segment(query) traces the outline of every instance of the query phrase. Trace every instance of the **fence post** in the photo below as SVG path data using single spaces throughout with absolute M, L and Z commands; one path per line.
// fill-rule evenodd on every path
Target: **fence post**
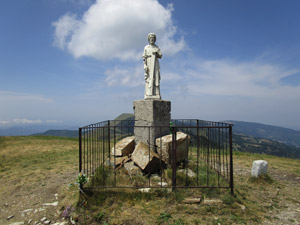
M 172 190 L 173 192 L 176 188 L 176 131 L 174 125 L 172 128 Z
M 232 145 L 232 125 L 230 125 L 229 128 L 229 140 L 230 156 L 230 181 L 231 195 L 234 195 L 234 189 L 233 174 L 233 160 Z
M 107 135 L 108 139 L 107 142 L 108 140 L 108 149 L 109 163 L 110 161 L 110 122 L 108 119 L 108 137 Z
M 79 174 L 82 170 L 82 128 L 79 128 Z M 80 182 L 80 189 L 82 189 L 82 185 Z

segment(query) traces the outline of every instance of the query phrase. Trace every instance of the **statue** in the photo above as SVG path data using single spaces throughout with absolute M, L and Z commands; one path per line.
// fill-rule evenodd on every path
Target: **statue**
M 149 33 L 148 36 L 148 40 L 149 44 L 145 46 L 143 56 L 144 68 L 146 85 L 145 83 L 145 94 L 144 99 L 161 99 L 160 92 L 160 67 L 158 59 L 162 58 L 162 54 L 160 49 L 156 44 L 155 46 L 156 39 L 156 35 L 153 33 Z

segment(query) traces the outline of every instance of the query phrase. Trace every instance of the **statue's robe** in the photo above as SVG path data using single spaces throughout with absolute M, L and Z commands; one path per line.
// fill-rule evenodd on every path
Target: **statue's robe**
M 143 56 L 143 58 L 148 69 L 146 82 L 145 91 L 145 96 L 156 96 L 160 98 L 159 88 L 160 84 L 160 67 L 158 59 L 162 57 L 162 55 L 161 51 L 157 45 L 153 44 L 154 45 L 149 45 L 145 46 Z M 158 52 L 154 56 L 153 52 Z

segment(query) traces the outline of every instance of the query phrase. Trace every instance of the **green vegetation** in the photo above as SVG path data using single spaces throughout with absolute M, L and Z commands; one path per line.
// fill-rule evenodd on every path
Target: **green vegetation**
M 228 121 L 234 124 L 233 129 L 234 134 L 240 134 L 256 138 L 271 140 L 282 143 L 286 144 L 300 147 L 300 131 L 298 131 L 286 128 L 281 127 L 262 124 L 238 121 Z
M 300 159 L 300 149 L 294 146 L 287 145 L 279 142 L 266 139 L 250 137 L 245 135 L 239 134 L 234 134 L 233 137 L 233 150 L 237 151 L 255 153 L 273 155 L 283 157 L 292 158 L 296 158 Z
M 240 152 L 234 152 L 235 190 L 235 195 L 231 196 L 228 189 L 177 189 L 172 193 L 169 188 L 161 189 L 152 188 L 149 193 L 144 193 L 134 189 L 108 189 L 86 190 L 84 194 L 79 195 L 78 187 L 68 185 L 74 183 L 78 175 L 78 139 L 46 137 L 27 136 L 29 137 L 0 137 L 0 179 L 6 185 L 1 185 L 0 189 L 1 193 L 0 201 L 5 202 L 10 197 L 17 201 L 18 195 L 26 195 L 28 192 L 20 193 L 22 189 L 39 191 L 47 189 L 47 183 L 61 183 L 59 209 L 64 210 L 70 205 L 76 209 L 72 213 L 72 218 L 77 220 L 78 224 L 174 224 L 259 224 L 263 223 L 276 224 L 288 224 L 299 223 L 300 219 L 297 210 L 300 203 L 299 183 L 300 171 L 300 160 L 291 159 L 262 154 L 255 154 Z M 257 159 L 263 159 L 269 162 L 269 175 L 255 179 L 249 177 L 252 162 Z M 88 184 L 101 185 L 103 180 L 96 178 L 105 175 L 109 183 L 113 184 L 114 180 L 113 171 L 105 167 L 97 170 L 98 175 L 93 177 Z M 184 200 L 191 197 L 201 197 L 201 204 L 183 204 Z M 123 171 L 119 170 L 117 174 L 124 184 L 128 180 L 132 181 L 129 176 L 123 177 Z M 219 199 L 224 203 L 210 204 L 204 204 L 206 199 Z M 141 182 L 148 181 L 148 177 L 142 176 L 136 180 L 137 186 Z M 186 181 L 184 176 L 178 175 L 177 181 L 184 185 Z M 190 162 L 188 166 L 194 172 L 197 168 L 196 164 Z M 164 179 L 170 178 L 168 168 L 165 173 Z M 193 149 L 188 157 L 194 157 L 195 153 Z M 194 184 L 194 178 L 188 180 L 188 184 Z M 203 173 L 198 179 L 204 182 Z M 217 182 L 218 177 L 212 174 L 213 179 Z M 75 174 L 66 178 L 66 174 Z M 14 191 L 17 195 L 10 195 Z M 62 183 L 67 179 L 67 184 Z M 202 166 L 197 169 L 203 170 Z

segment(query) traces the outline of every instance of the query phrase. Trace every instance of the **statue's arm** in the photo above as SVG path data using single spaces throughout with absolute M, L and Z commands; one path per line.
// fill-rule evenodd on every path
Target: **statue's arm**
M 143 59 L 144 68 L 145 76 L 145 81 L 148 77 L 148 73 L 147 60 L 147 54 L 146 47 L 144 48 Z
M 160 49 L 158 47 L 157 56 L 158 58 L 162 58 L 162 53 Z

